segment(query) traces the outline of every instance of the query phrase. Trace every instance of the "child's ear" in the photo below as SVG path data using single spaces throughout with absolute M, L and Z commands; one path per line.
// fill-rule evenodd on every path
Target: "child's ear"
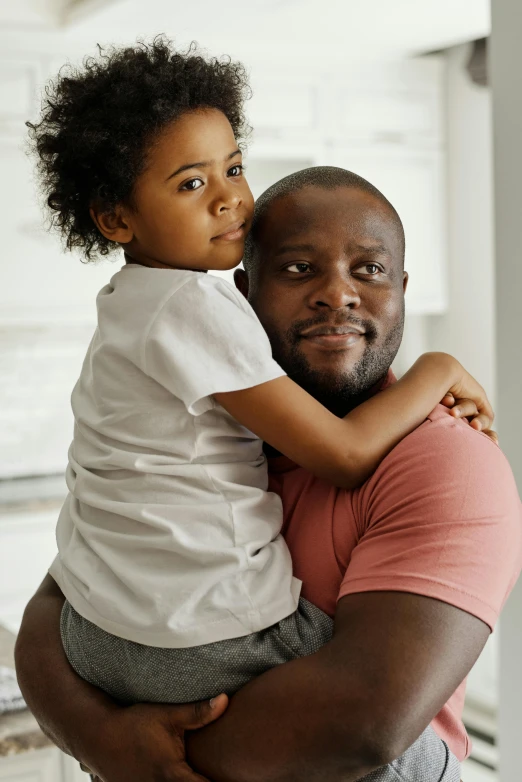
M 95 206 L 89 209 L 91 218 L 102 235 L 109 240 L 121 244 L 125 244 L 131 241 L 134 235 L 124 212 L 120 206 L 117 206 L 113 212 L 108 212 L 98 211 Z

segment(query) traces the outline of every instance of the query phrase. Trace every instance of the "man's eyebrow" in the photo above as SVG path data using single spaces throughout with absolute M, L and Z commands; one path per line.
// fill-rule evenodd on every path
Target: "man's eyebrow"
M 169 176 L 166 181 L 167 181 L 181 173 L 187 170 L 194 168 L 207 168 L 214 164 L 214 160 L 209 161 L 203 161 L 195 162 L 183 165 L 171 174 Z M 224 163 L 230 160 L 236 156 L 241 154 L 241 150 L 237 149 L 224 158 Z
M 299 245 L 285 245 L 279 249 L 275 252 L 274 257 L 278 257 L 289 253 L 300 252 L 311 252 L 315 249 L 313 245 L 309 244 L 303 244 Z
M 373 245 L 367 245 L 357 244 L 356 247 L 360 250 L 369 255 L 390 255 L 390 250 L 386 246 L 381 244 Z

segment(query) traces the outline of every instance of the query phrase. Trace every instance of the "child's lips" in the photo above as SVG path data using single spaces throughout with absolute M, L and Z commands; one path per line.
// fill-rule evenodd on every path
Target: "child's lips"
M 217 235 L 211 238 L 214 240 L 235 241 L 244 237 L 245 231 L 245 221 L 236 221 L 223 230 L 224 231 Z

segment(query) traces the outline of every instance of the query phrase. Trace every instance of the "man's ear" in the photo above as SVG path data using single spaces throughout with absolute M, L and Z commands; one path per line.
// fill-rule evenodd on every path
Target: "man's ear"
M 409 278 L 409 276 L 407 272 L 405 270 L 403 273 L 403 292 L 406 293 L 407 286 Z
M 236 269 L 234 273 L 234 281 L 237 288 L 243 295 L 248 300 L 249 285 L 249 281 L 247 272 L 243 269 Z
M 118 205 L 113 212 L 104 212 L 99 210 L 95 207 L 91 207 L 89 211 L 91 218 L 102 235 L 107 239 L 116 243 L 125 244 L 130 242 L 134 236 L 133 230 L 130 226 L 123 209 Z

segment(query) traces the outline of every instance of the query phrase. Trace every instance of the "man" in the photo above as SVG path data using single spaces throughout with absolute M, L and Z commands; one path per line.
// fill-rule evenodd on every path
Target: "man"
M 335 637 L 316 654 L 279 666 L 253 680 L 233 697 L 227 710 L 225 697 L 194 707 L 143 704 L 124 709 L 75 675 L 62 652 L 58 626 L 63 596 L 48 576 L 26 610 L 17 646 L 17 667 L 22 691 L 43 728 L 60 746 L 88 765 L 107 782 L 195 781 L 193 768 L 216 782 L 319 780 L 350 782 L 371 773 L 370 779 L 432 781 L 422 768 L 422 755 L 405 775 L 397 765 L 374 771 L 402 756 L 430 723 L 460 761 L 469 753 L 468 741 L 461 719 L 465 678 L 484 645 L 522 565 L 522 532 L 520 503 L 509 466 L 495 443 L 439 407 L 389 454 L 371 478 L 355 491 L 337 490 L 277 454 L 270 463 L 272 489 L 281 493 L 285 513 L 284 533 L 292 553 L 295 575 L 303 581 L 303 595 L 335 618 Z M 252 304 L 269 336 L 275 357 L 291 377 L 339 416 L 343 414 L 393 380 L 388 371 L 402 339 L 407 274 L 403 271 L 404 237 L 399 217 L 387 200 L 366 181 L 341 169 L 315 167 L 283 179 L 260 197 L 245 256 L 245 271 L 236 271 L 236 284 Z M 437 780 L 445 780 L 450 758 L 445 755 Z M 189 769 L 184 760 L 184 738 L 187 746 Z M 184 735 L 184 729 L 203 728 Z

